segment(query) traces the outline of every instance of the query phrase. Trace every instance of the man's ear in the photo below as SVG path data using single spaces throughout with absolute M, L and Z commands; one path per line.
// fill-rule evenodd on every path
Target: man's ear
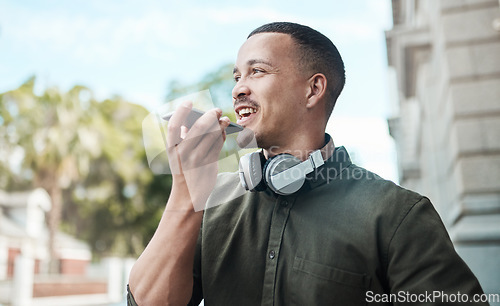
M 312 108 L 317 105 L 319 101 L 320 101 L 325 97 L 326 93 L 327 84 L 327 80 L 325 75 L 321 73 L 316 73 L 309 79 L 308 88 L 307 104 L 306 105 L 307 108 Z

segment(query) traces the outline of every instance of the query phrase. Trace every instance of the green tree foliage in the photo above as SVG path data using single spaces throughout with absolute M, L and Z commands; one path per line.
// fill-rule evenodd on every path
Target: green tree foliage
M 22 161 L 17 168 L 10 169 L 15 173 L 22 174 L 30 180 L 34 186 L 46 189 L 52 198 L 52 206 L 48 215 L 49 239 L 49 247 L 53 259 L 55 255 L 55 234 L 60 224 L 63 201 L 63 191 L 81 178 L 87 175 L 91 159 L 99 155 L 101 149 L 97 140 L 98 132 L 93 125 L 95 110 L 92 106 L 93 101 L 83 98 L 89 92 L 85 87 L 76 86 L 66 93 L 61 93 L 57 90 L 52 88 L 45 91 L 40 97 L 34 93 L 35 78 L 31 78 L 16 90 L 5 93 L 0 96 L 2 108 L 1 109 L 3 142 L 10 152 L 9 156 L 22 156 Z M 52 272 L 57 270 L 57 262 L 52 260 L 51 267 Z
M 141 121 L 149 113 L 145 108 L 127 102 L 117 97 L 100 102 L 94 99 L 90 90 L 81 86 L 75 86 L 67 92 L 62 92 L 56 88 L 49 88 L 40 95 L 34 93 L 35 78 L 31 78 L 18 88 L 0 95 L 0 138 L 2 154 L 0 188 L 12 191 L 36 187 L 46 188 L 52 199 L 52 208 L 48 216 L 48 224 L 50 232 L 50 242 L 52 250 L 54 233 L 61 227 L 66 231 L 88 241 L 97 255 L 101 254 L 138 255 L 151 236 L 163 209 L 170 185 L 169 178 L 155 178 L 148 168 L 142 141 Z
M 141 124 L 148 111 L 142 107 L 125 101 L 118 97 L 96 104 L 96 108 L 101 115 L 97 123 L 101 132 L 101 138 L 102 154 L 94 160 L 90 167 L 88 176 L 76 185 L 71 199 L 68 203 L 64 220 L 74 220 L 71 216 L 79 215 L 78 222 L 65 222 L 64 226 L 66 230 L 74 234 L 83 233 L 86 240 L 92 242 L 94 253 L 101 254 L 112 253 L 122 255 L 138 255 L 150 239 L 159 220 L 168 196 L 171 183 L 164 178 L 154 177 L 147 164 L 142 138 Z M 156 182 L 161 181 L 165 184 L 161 186 Z

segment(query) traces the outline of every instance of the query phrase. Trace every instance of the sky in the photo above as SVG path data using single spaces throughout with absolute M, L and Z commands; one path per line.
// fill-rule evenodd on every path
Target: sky
M 354 161 L 388 179 L 397 181 L 397 160 L 393 141 L 389 135 L 386 121 L 393 113 L 388 75 L 384 31 L 392 27 L 390 0 L 357 0 L 343 1 L 319 0 L 312 2 L 258 0 L 244 3 L 222 0 L 209 1 L 101 0 L 0 0 L 0 92 L 15 89 L 31 76 L 37 76 L 36 90 L 41 92 L 48 87 L 56 86 L 65 91 L 76 85 L 88 86 L 100 100 L 117 94 L 132 102 L 143 105 L 152 111 L 166 101 L 167 86 L 173 79 L 187 84 L 196 83 L 206 74 L 228 63 L 234 63 L 239 48 L 253 29 L 265 23 L 275 21 L 290 21 L 308 25 L 328 36 L 338 48 L 345 62 L 347 82 L 326 130 L 333 136 L 336 145 L 345 145 Z

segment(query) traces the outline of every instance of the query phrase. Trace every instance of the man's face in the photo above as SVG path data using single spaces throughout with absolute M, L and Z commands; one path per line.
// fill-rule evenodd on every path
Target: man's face
M 241 47 L 238 54 L 234 70 L 234 76 L 236 83 L 232 93 L 234 101 L 234 108 L 238 119 L 237 123 L 254 131 L 259 147 L 267 149 L 273 146 L 280 146 L 289 145 L 297 131 L 302 114 L 305 110 L 308 73 L 299 70 L 299 58 L 297 54 L 297 47 L 290 35 L 278 33 L 260 33 L 249 38 Z

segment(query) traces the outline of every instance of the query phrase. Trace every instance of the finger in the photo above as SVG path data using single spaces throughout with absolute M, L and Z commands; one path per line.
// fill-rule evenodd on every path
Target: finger
M 224 116 L 225 117 L 219 117 L 223 113 L 219 110 L 216 110 L 216 115 L 218 118 L 217 124 L 211 121 L 210 124 L 214 123 L 214 125 L 210 125 L 210 128 L 206 129 L 210 132 L 205 132 L 203 136 L 206 140 L 206 143 L 202 144 L 200 142 L 200 148 L 203 148 L 205 150 L 211 150 L 212 147 L 217 146 L 216 143 L 220 142 L 220 147 L 217 153 L 220 153 L 222 146 L 226 139 L 226 129 L 229 125 L 231 121 L 228 117 Z M 200 126 L 200 129 L 203 129 L 203 126 Z
M 182 139 L 186 139 L 185 138 L 189 130 L 186 126 L 181 126 L 181 131 L 180 136 Z
M 225 140 L 225 132 L 224 131 L 230 122 L 228 118 L 221 119 L 222 111 L 219 109 L 214 109 L 206 113 L 195 122 L 188 132 L 182 143 L 182 153 L 180 156 L 183 169 L 191 169 L 200 167 L 217 161 L 220 151 Z
M 212 109 L 201 116 L 193 125 L 189 130 L 187 134 L 185 139 L 197 139 L 201 141 L 205 139 L 205 137 L 199 137 L 206 135 L 204 134 L 211 135 L 215 131 L 219 131 L 219 119 L 223 112 L 219 109 Z M 210 136 L 206 139 L 210 140 Z
M 220 153 L 223 147 L 225 140 L 224 135 L 219 134 L 219 135 L 212 144 L 212 145 L 208 150 L 206 156 L 205 162 L 208 163 L 213 162 L 217 162 L 219 158 Z
M 226 134 L 225 130 L 230 123 L 230 119 L 227 117 L 221 117 L 219 120 L 219 131 L 210 132 L 210 137 L 212 138 L 211 142 L 200 144 L 200 149 L 202 146 L 204 154 L 202 163 L 207 164 L 215 162 L 219 159 L 219 156 L 223 146 L 226 139 Z
M 198 168 L 217 161 L 224 142 L 223 136 L 220 130 L 219 131 L 211 132 L 199 137 L 187 139 L 184 140 L 181 145 L 184 153 L 179 155 L 182 166 L 182 169 L 187 170 Z M 185 154 L 186 152 L 190 152 L 189 154 Z
M 183 134 L 182 147 L 182 151 L 178 151 L 182 153 L 181 159 L 185 160 L 200 154 L 204 154 L 203 152 L 212 146 L 212 142 L 216 139 L 217 135 L 221 135 L 218 119 L 222 113 L 219 109 L 215 109 L 206 113 L 198 119 L 188 131 L 184 138 Z
M 226 139 L 226 129 L 229 125 L 231 123 L 230 119 L 226 116 L 219 118 L 219 124 L 222 131 L 223 140 L 225 141 Z
M 181 132 L 181 128 L 183 125 L 192 108 L 192 101 L 185 101 L 178 107 L 174 113 L 169 121 L 168 125 L 167 142 L 169 147 L 172 147 L 178 144 L 182 141 Z

